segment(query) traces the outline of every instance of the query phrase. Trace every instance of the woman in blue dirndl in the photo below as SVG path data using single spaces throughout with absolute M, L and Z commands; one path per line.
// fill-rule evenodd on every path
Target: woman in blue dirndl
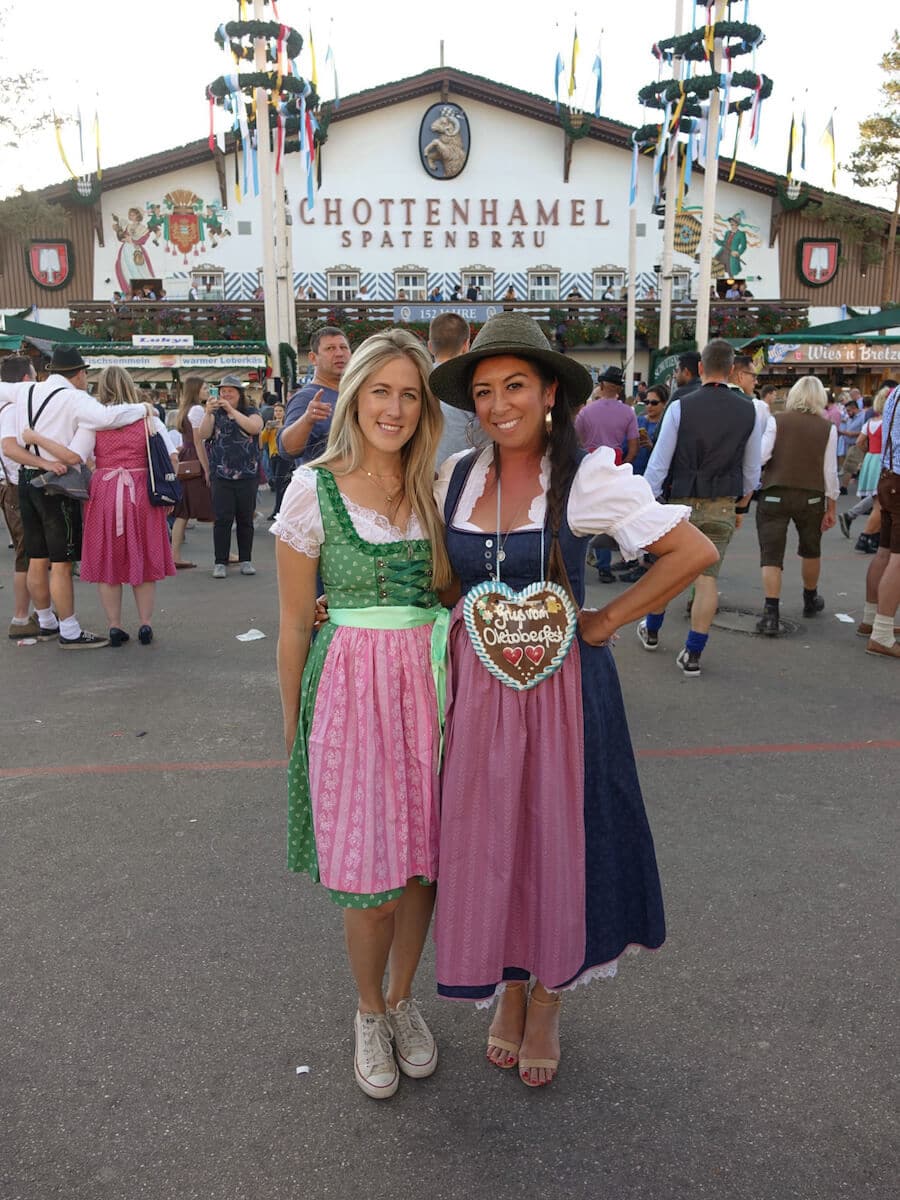
M 588 373 L 570 358 L 552 351 L 536 323 L 518 314 L 502 313 L 485 324 L 468 354 L 435 368 L 430 384 L 441 401 L 474 411 L 493 445 L 449 460 L 441 469 L 435 492 L 445 515 L 447 550 L 464 595 L 452 613 L 441 804 L 440 863 L 436 926 L 438 991 L 445 997 L 486 1003 L 500 995 L 488 1042 L 488 1059 L 499 1068 L 516 1066 L 524 1083 L 538 1087 L 554 1079 L 559 1059 L 558 1021 L 561 992 L 589 979 L 614 975 L 618 957 L 630 947 L 658 948 L 665 935 L 660 885 L 609 639 L 616 630 L 679 592 L 714 557 L 714 547 L 686 521 L 689 509 L 657 505 L 646 483 L 604 448 L 589 456 L 579 451 L 570 409 L 591 391 Z M 578 610 L 578 632 L 559 668 L 527 691 L 508 686 L 489 670 L 465 615 L 465 595 L 490 579 L 518 591 L 546 580 L 561 586 Z M 628 551 L 650 550 L 658 559 L 641 580 L 597 612 L 584 612 L 584 562 L 589 540 L 608 532 Z

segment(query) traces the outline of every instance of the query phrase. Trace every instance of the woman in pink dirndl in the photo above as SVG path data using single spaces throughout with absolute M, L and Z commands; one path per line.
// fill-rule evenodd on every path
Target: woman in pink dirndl
M 153 640 L 152 621 L 156 582 L 175 574 L 166 518 L 167 510 L 150 504 L 148 493 L 148 422 L 139 421 L 121 429 L 102 431 L 79 430 L 71 446 L 85 461 L 93 454 L 95 465 L 90 497 L 85 507 L 80 579 L 97 584 L 101 603 L 108 620 L 110 645 L 118 648 L 130 639 L 122 625 L 122 589 L 125 584 L 132 588 L 138 615 L 140 643 L 148 646 Z M 104 404 L 142 403 L 129 373 L 115 365 L 102 371 L 97 386 L 97 399 Z M 161 433 L 174 464 L 178 465 L 175 450 L 161 421 L 155 415 L 149 422 L 150 432 Z

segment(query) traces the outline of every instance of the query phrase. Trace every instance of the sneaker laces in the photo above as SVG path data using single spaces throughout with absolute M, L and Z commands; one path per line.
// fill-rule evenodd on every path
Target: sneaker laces
M 410 1050 L 414 1049 L 431 1050 L 433 1040 L 415 999 L 411 999 L 399 1001 L 396 1009 L 390 1010 L 391 1023 L 394 1027 L 397 1040 L 404 1042 L 404 1047 Z
M 360 1013 L 360 1053 L 363 1074 L 369 1077 L 379 1074 L 390 1074 L 395 1070 L 392 1050 L 390 1025 L 385 1014 Z

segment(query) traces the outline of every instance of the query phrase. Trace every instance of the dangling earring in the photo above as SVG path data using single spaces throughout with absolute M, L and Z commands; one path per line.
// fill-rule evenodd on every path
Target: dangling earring
M 545 411 L 545 416 L 544 420 L 546 433 L 548 437 L 551 436 L 553 427 L 552 416 L 552 408 L 548 407 Z

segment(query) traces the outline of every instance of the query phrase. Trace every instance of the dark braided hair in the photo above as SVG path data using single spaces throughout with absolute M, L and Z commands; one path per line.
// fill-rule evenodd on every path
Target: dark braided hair
M 558 381 L 550 369 L 538 362 L 535 366 L 545 386 L 557 380 L 555 404 L 550 411 L 552 426 L 548 442 L 547 453 L 550 463 L 550 480 L 546 499 L 547 517 L 551 538 L 548 566 L 548 578 L 565 589 L 574 603 L 576 602 L 565 564 L 559 539 L 559 533 L 564 517 L 564 510 L 569 491 L 580 461 L 580 445 L 575 429 L 570 403 L 563 383 Z

